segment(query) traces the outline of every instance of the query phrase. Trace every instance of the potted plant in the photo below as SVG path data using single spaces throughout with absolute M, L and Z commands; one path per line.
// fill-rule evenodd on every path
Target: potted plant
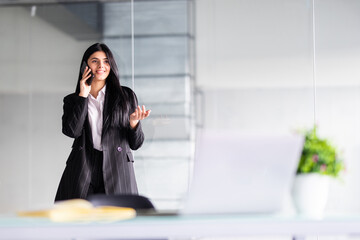
M 295 206 L 300 214 L 312 217 L 322 217 L 327 201 L 330 179 L 333 178 L 337 178 L 344 167 L 343 161 L 339 157 L 338 152 L 334 146 L 326 139 L 318 138 L 316 126 L 305 133 L 305 140 L 294 183 L 293 190 L 293 195 Z

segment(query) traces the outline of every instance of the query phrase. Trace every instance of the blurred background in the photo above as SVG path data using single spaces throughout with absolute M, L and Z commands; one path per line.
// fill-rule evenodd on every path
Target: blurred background
M 134 89 L 141 103 L 152 109 L 151 117 L 143 122 L 146 141 L 141 149 L 135 152 L 135 167 L 140 193 L 150 198 L 158 209 L 178 209 L 188 189 L 194 158 L 194 144 L 197 129 L 232 129 L 244 132 L 273 133 L 288 133 L 299 129 L 310 128 L 316 123 L 320 134 L 329 138 L 341 150 L 347 169 L 339 181 L 332 181 L 327 213 L 360 213 L 360 136 L 360 9 L 360 2 L 356 0 L 316 0 L 315 4 L 310 0 L 135 0 L 132 6 L 131 1 L 36 1 L 16 0 L 0 2 L 0 213 L 51 206 L 73 141 L 61 133 L 62 100 L 64 96 L 75 91 L 82 55 L 88 46 L 96 42 L 105 42 L 114 53 L 119 67 L 121 84 Z

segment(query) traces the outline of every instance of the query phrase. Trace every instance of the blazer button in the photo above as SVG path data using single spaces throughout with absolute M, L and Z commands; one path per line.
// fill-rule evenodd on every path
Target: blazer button
M 80 145 L 79 150 L 82 150 L 84 148 L 81 146 Z
M 119 146 L 117 149 L 118 152 L 121 152 L 122 150 L 121 146 L 120 148 Z

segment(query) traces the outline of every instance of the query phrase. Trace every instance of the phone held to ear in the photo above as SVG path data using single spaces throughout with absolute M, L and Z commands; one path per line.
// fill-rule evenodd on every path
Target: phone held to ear
M 81 74 L 83 74 L 86 68 L 87 66 L 88 68 L 88 66 L 84 60 L 81 66 Z M 90 86 L 93 80 L 94 75 L 93 75 L 91 71 L 90 75 L 91 73 L 91 77 L 86 80 L 87 85 L 88 85 Z

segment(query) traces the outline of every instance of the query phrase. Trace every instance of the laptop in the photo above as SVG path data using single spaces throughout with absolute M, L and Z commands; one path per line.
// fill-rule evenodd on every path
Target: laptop
M 188 195 L 180 212 L 182 215 L 195 214 L 259 213 L 275 213 L 281 211 L 286 196 L 290 191 L 292 181 L 296 171 L 303 147 L 304 140 L 303 136 L 295 135 L 246 135 L 232 131 L 224 131 L 204 130 L 198 134 L 196 144 L 194 168 L 193 175 Z
M 137 211 L 139 215 L 151 215 L 160 216 L 173 215 L 228 214 L 240 213 L 245 214 L 273 214 L 281 211 L 286 197 L 290 190 L 302 152 L 304 141 L 303 135 L 256 135 L 244 134 L 232 131 L 203 130 L 198 132 L 195 150 L 195 157 L 193 174 L 188 194 L 182 206 L 179 211 L 147 209 L 143 211 Z

